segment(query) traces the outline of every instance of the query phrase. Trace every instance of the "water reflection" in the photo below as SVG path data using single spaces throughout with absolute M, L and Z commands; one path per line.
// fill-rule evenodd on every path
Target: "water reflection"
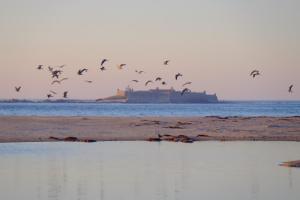
M 91 199 L 109 200 L 114 199 L 163 199 L 223 199 L 227 200 L 242 199 L 271 199 L 300 199 L 299 187 L 300 189 L 300 170 L 296 169 L 280 167 L 276 165 L 281 161 L 299 159 L 300 143 L 288 142 L 205 142 L 190 144 L 164 143 L 130 142 L 106 142 L 91 144 L 65 143 L 34 143 L 0 144 L 0 199 L 7 199 L 14 200 L 21 199 L 44 200 L 76 199 L 80 200 Z

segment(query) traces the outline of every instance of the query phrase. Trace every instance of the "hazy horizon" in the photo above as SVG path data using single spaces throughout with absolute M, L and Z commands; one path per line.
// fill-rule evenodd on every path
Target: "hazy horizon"
M 188 87 L 193 91 L 205 91 L 210 94 L 216 93 L 220 100 L 300 100 L 300 38 L 300 2 L 295 0 L 282 1 L 278 0 L 217 0 L 181 1 L 177 0 L 155 1 L 140 1 L 136 0 L 122 1 L 44 1 L 30 0 L 26 1 L 0 0 L 0 56 L 0 99 L 43 99 L 50 90 L 58 91 L 60 99 L 62 92 L 68 90 L 70 99 L 95 99 L 114 95 L 117 89 L 124 89 L 129 85 L 136 89 L 171 88 L 182 89 L 181 85 L 186 81 L 194 82 Z M 38 64 L 54 66 L 65 65 L 63 77 L 70 77 L 67 81 L 59 85 L 52 86 L 50 74 L 47 70 L 36 70 Z M 156 84 L 146 88 L 143 83 L 158 76 L 163 77 L 167 83 L 166 87 Z M 104 72 L 99 71 L 100 62 L 104 58 L 110 59 L 106 65 L 108 70 Z M 248 75 L 254 69 L 259 69 L 262 75 L 254 79 Z M 81 77 L 76 74 L 79 68 L 89 68 L 88 72 Z M 129 65 L 123 70 L 118 70 L 116 66 L 122 63 Z M 179 72 L 184 76 L 175 82 L 174 75 Z M 20 93 L 15 93 L 14 86 L 23 86 Z M 134 70 L 143 70 L 147 73 L 140 75 L 136 74 Z M 287 93 L 290 84 L 294 85 L 292 94 Z M 165 59 L 171 60 L 168 66 L 162 65 Z M 132 83 L 132 79 L 144 80 L 137 84 Z M 84 80 L 93 80 L 91 85 Z

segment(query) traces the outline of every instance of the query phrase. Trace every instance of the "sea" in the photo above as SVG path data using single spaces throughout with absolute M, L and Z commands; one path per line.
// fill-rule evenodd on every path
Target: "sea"
M 16 102 L 0 102 L 0 116 L 187 116 L 185 117 L 192 116 L 274 116 L 278 117 L 287 116 L 300 116 L 300 101 L 225 101 L 220 103 L 196 104 L 137 104 L 115 103 L 86 103 L 81 102 L 71 103 L 50 103 Z
M 0 145 L 0 200 L 18 200 L 22 199 L 31 200 L 89 200 L 93 199 L 106 200 L 195 200 L 203 199 L 218 200 L 300 200 L 300 169 L 278 166 L 283 161 L 299 159 L 300 145 L 296 142 L 199 142 L 191 144 L 164 142 L 160 143 L 140 142 L 108 142 L 86 143 L 44 142 L 46 143 L 6 143 Z

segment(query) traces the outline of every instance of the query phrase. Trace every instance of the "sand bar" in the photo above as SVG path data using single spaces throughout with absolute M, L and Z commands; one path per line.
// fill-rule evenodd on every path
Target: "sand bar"
M 150 137 L 156 137 L 157 133 L 173 135 L 185 135 L 191 137 L 195 137 L 200 134 L 197 140 L 210 140 L 233 141 L 237 140 L 262 141 L 300 141 L 300 117 L 201 117 L 44 117 L 10 116 L 2 116 L 0 119 L 0 142 L 21 142 L 52 141 L 48 137 L 67 137 L 71 136 L 83 139 L 93 139 L 99 141 L 125 141 L 146 140 Z

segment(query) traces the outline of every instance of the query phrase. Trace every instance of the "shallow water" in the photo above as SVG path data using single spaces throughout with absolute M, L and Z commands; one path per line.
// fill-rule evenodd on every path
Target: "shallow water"
M 0 199 L 18 200 L 23 199 L 37 200 L 42 199 L 48 200 L 61 199 L 73 200 L 78 199 L 94 199 L 113 200 L 126 199 L 130 200 L 137 199 L 141 200 L 164 199 L 195 199 L 245 200 L 249 199 L 276 200 L 288 199 L 295 200 L 300 198 L 300 169 L 282 167 L 278 166 L 278 162 L 290 160 L 300 159 L 300 143 L 292 142 L 199 142 L 191 144 L 172 143 L 164 142 L 160 143 L 138 142 L 99 142 L 90 144 L 82 143 L 20 143 L 0 144 Z
M 233 101 L 231 102 L 226 102 L 214 104 L 135 104 L 91 103 L 0 103 L 0 115 L 35 116 L 210 116 L 214 115 L 221 116 L 293 116 L 297 115 L 300 116 L 300 101 Z

